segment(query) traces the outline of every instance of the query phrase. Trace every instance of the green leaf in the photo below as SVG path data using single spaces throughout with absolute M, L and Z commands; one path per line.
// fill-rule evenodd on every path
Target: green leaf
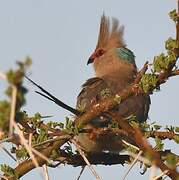
M 64 127 L 64 123 L 60 122 L 57 122 L 49 121 L 47 124 L 48 127 L 51 128 L 58 128 L 59 126 L 59 129 L 63 129 Z
M 177 49 L 177 44 L 176 40 L 170 37 L 169 37 L 167 41 L 165 42 L 165 46 L 166 50 L 173 51 L 176 47 Z
M 164 55 L 164 53 L 162 53 L 159 55 L 154 57 L 153 65 L 154 73 L 156 72 L 160 73 L 163 72 L 168 69 L 169 65 L 176 60 L 176 57 L 174 52 L 172 51 L 168 51 L 168 55 Z M 169 49 L 169 44 L 168 47 Z
M 9 128 L 9 122 L 10 112 L 11 106 L 9 102 L 5 100 L 6 101 L 0 101 L 0 129 L 5 132 L 8 132 Z
M 143 90 L 145 93 L 149 92 L 150 90 L 156 87 L 157 79 L 156 75 L 154 74 L 144 74 L 142 77 L 140 82 L 139 85 Z
M 36 139 L 36 142 L 37 144 L 45 141 L 49 139 L 49 137 L 47 131 L 43 129 L 39 129 L 39 134 Z
M 179 135 L 175 135 L 174 137 L 174 141 L 178 144 L 179 144 Z
M 175 132 L 179 132 L 179 127 L 175 127 Z
M 155 124 L 154 126 L 153 124 L 154 129 L 157 130 L 161 129 L 162 126 L 160 125 Z
M 65 128 L 62 130 L 65 132 L 71 134 L 77 135 L 79 132 L 81 128 L 80 126 L 76 127 L 78 126 L 75 126 L 73 120 L 71 120 L 67 117 L 66 116 Z
M 174 132 L 175 131 L 175 127 L 166 125 L 165 129 L 170 132 Z
M 84 113 L 86 108 L 86 104 L 84 103 L 79 103 L 79 101 L 76 108 L 78 112 L 79 110 L 80 113 Z
M 120 104 L 121 102 L 121 96 L 120 96 L 116 94 L 114 98 L 114 101 L 118 103 L 116 104 Z
M 178 16 L 177 18 L 177 13 L 176 9 L 173 10 L 169 12 L 169 16 L 174 22 L 178 22 L 177 21 Z
M 164 147 L 164 144 L 161 139 L 157 138 L 155 138 L 155 142 L 156 144 L 155 149 L 158 151 L 162 151 Z
M 166 157 L 166 161 L 169 167 L 173 169 L 173 167 L 174 169 L 177 163 L 177 159 L 178 160 L 177 156 L 173 155 L 175 154 L 168 153 Z
M 57 159 L 55 158 L 59 157 L 59 153 L 58 150 L 53 150 L 50 156 L 50 159 Z
M 107 88 L 103 89 L 100 93 L 100 98 L 102 98 L 103 99 L 111 96 L 111 92 L 109 88 Z
M 17 180 L 18 179 L 18 175 L 15 173 L 14 169 L 9 166 L 5 164 L 1 164 L 0 166 L 0 170 L 3 172 L 6 177 L 10 178 L 10 177 L 14 179 L 12 180 Z
M 15 154 L 16 152 L 16 158 L 19 160 L 24 160 L 29 158 L 29 155 L 25 147 L 20 147 L 22 148 L 16 149 Z

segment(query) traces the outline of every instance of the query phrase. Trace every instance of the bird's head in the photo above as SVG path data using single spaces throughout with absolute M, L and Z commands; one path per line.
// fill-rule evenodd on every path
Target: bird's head
M 98 74 L 102 75 L 105 73 L 109 73 L 109 71 L 115 71 L 118 67 L 118 69 L 123 65 L 128 65 L 132 67 L 136 66 L 135 65 L 135 57 L 133 53 L 133 52 L 126 48 L 126 46 L 123 39 L 123 34 L 124 28 L 123 26 L 119 26 L 119 22 L 117 19 L 113 18 L 111 23 L 110 19 L 103 14 L 101 18 L 100 29 L 98 38 L 98 42 L 95 50 L 92 54 L 88 60 L 87 64 L 93 63 L 97 76 Z
M 100 58 L 105 52 L 105 50 L 101 48 L 98 49 L 97 48 L 93 54 L 92 54 L 88 60 L 87 65 L 94 62 L 94 60 L 96 60 Z

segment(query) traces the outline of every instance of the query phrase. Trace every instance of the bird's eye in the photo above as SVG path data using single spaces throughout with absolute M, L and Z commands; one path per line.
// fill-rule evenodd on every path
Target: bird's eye
M 97 57 L 99 57 L 103 55 L 104 54 L 104 50 L 103 49 L 99 49 L 96 53 Z

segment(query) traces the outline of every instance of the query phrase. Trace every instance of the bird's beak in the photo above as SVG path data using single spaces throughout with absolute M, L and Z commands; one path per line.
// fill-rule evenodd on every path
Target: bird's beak
M 95 58 L 96 58 L 96 54 L 94 53 L 93 53 L 88 60 L 87 65 L 93 63 Z
M 90 57 L 88 60 L 87 65 L 88 65 L 94 62 L 94 59 Z

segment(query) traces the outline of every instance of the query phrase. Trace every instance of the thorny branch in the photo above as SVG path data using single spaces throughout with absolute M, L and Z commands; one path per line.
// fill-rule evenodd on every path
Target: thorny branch
M 134 137 L 135 142 L 140 149 L 144 152 L 149 152 L 152 158 L 152 162 L 163 171 L 168 171 L 168 173 L 167 175 L 171 177 L 173 179 L 177 179 L 177 178 L 179 175 L 179 173 L 175 170 L 171 169 L 165 165 L 162 161 L 158 152 L 153 149 L 151 145 L 147 144 L 149 143 L 144 139 L 144 137 L 142 133 L 138 127 L 133 127 L 126 121 L 122 118 L 116 113 L 111 114 L 113 118 L 119 125 L 121 127 L 124 129 Z
M 120 133 L 127 133 L 135 135 L 135 139 L 137 143 L 137 144 L 143 151 L 147 151 L 150 150 L 150 151 L 155 158 L 156 156 L 155 164 L 163 171 L 168 170 L 168 175 L 172 177 L 172 178 L 176 178 L 179 174 L 173 170 L 169 169 L 160 159 L 158 153 L 156 153 L 143 139 L 143 135 L 142 137 L 141 133 L 139 129 L 130 128 L 132 127 L 125 120 L 125 123 L 122 123 L 121 118 L 118 122 L 122 130 Z M 75 118 L 74 123 L 78 126 L 82 126 L 89 122 L 92 119 L 98 116 L 102 113 L 104 112 L 108 112 L 117 105 L 118 105 L 118 102 L 114 101 L 114 97 L 113 97 L 103 101 L 105 100 L 103 100 L 96 105 L 92 106 L 90 110 L 82 115 Z M 129 97 L 140 93 L 144 93 L 140 88 L 138 85 L 143 74 L 147 71 L 148 63 L 146 63 L 142 69 L 138 74 L 136 78 L 135 83 L 130 86 L 126 89 L 118 93 L 118 96 L 120 96 L 122 101 Z M 27 160 L 18 165 L 15 169 L 15 173 L 16 171 L 20 177 L 25 174 L 31 170 L 35 167 L 31 160 Z M 60 140 L 55 142 L 50 146 L 46 149 L 41 152 L 46 156 L 49 157 L 53 150 L 57 150 L 65 143 L 69 140 L 68 138 L 66 139 Z M 172 71 L 168 71 L 168 73 L 163 74 L 159 74 L 158 79 L 158 86 L 163 83 L 164 83 L 167 78 L 173 76 Z M 43 159 L 37 156 L 38 157 L 35 157 L 39 163 L 40 167 L 41 166 L 47 162 Z M 164 132 L 165 138 L 172 138 L 173 134 Z M 156 132 L 151 135 L 160 137 L 162 133 Z M 151 89 L 151 93 L 152 91 L 154 89 Z M 125 130 L 126 132 L 122 131 Z

